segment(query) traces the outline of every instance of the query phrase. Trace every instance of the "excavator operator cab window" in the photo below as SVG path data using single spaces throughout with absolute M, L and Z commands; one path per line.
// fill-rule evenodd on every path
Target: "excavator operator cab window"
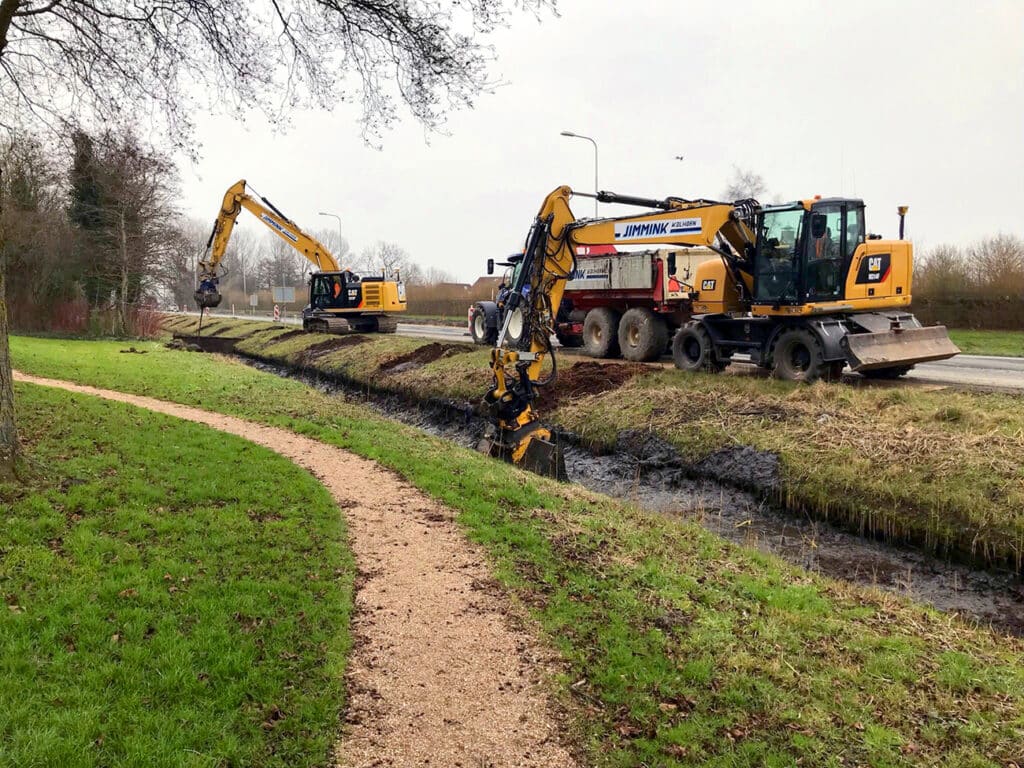
M 800 294 L 806 302 L 838 300 L 843 296 L 844 282 L 843 278 L 845 257 L 843 243 L 845 235 L 844 226 L 845 206 L 841 203 L 815 204 L 809 215 L 810 222 L 809 233 L 805 246 L 800 285 Z
M 799 275 L 799 250 L 806 211 L 802 206 L 778 209 L 765 209 L 760 215 L 758 221 L 758 236 L 755 258 L 755 277 L 754 296 L 756 301 L 768 303 L 795 303 L 798 299 L 797 286 Z

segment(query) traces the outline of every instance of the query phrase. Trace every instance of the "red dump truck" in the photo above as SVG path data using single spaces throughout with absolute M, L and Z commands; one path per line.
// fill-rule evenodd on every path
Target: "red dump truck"
M 691 280 L 699 263 L 720 257 L 715 252 L 703 248 L 649 250 L 619 253 L 613 246 L 591 246 L 578 249 L 575 272 L 568 282 L 556 325 L 556 336 L 564 347 L 581 347 L 592 356 L 604 358 L 622 355 L 625 359 L 638 362 L 656 360 L 666 353 L 673 333 L 690 318 L 690 292 L 694 290 Z M 470 334 L 476 344 L 494 345 L 503 322 L 503 297 L 500 290 L 494 301 L 478 301 L 469 308 L 468 318 Z M 504 265 L 508 268 L 503 285 L 511 285 L 520 257 L 512 256 Z M 507 335 L 514 345 L 523 328 L 514 316 L 510 320 Z

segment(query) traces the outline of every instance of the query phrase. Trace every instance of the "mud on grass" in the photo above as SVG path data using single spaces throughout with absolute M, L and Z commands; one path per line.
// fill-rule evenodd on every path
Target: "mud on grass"
M 344 546 L 344 531 L 337 509 L 319 483 L 286 460 L 242 440 L 196 425 L 98 399 L 21 384 L 16 385 L 19 422 L 26 452 L 39 474 L 30 486 L 0 486 L 0 592 L 7 602 L 0 615 L 0 713 L 0 763 L 5 765 L 100 766 L 176 765 L 195 760 L 212 765 L 317 766 L 328 760 L 344 701 L 342 686 L 354 566 Z M 149 356 L 170 356 L 196 362 L 209 356 L 176 354 L 148 344 Z
M 162 351 L 132 358 L 128 368 L 114 346 L 91 342 L 70 346 L 33 339 L 13 338 L 14 363 L 32 372 L 136 391 L 282 425 L 380 461 L 458 512 L 460 526 L 491 553 L 496 579 L 527 607 L 569 668 L 556 684 L 590 753 L 586 764 L 605 766 L 789 765 L 1004 766 L 1019 760 L 1024 722 L 1024 646 L 898 598 L 817 577 L 749 549 L 730 545 L 693 524 L 643 512 L 574 487 L 543 480 L 374 415 L 365 408 L 322 395 L 304 385 L 211 356 Z

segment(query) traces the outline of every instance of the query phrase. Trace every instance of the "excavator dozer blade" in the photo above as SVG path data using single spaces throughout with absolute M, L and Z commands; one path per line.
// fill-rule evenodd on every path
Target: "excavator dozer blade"
M 900 329 L 873 333 L 852 333 L 845 336 L 841 342 L 848 355 L 848 361 L 853 371 L 862 371 L 907 366 L 920 363 L 950 358 L 960 353 L 960 349 L 950 340 L 945 326 L 936 326 Z

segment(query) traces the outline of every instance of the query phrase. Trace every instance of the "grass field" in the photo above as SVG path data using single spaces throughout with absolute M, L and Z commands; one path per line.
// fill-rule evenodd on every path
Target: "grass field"
M 19 426 L 27 450 L 31 479 L 26 486 L 0 486 L 0 589 L 7 603 L 0 620 L 0 766 L 323 766 L 338 735 L 353 575 L 339 511 L 320 484 L 286 460 L 242 440 L 202 427 L 119 404 L 27 385 L 16 386 Z
M 678 447 L 684 455 L 696 462 L 721 449 L 743 444 L 779 454 L 783 474 L 776 498 L 795 512 L 840 522 L 855 530 L 872 532 L 891 539 L 909 539 L 936 551 L 1021 567 L 1024 561 L 1024 396 L 965 392 L 936 387 L 859 387 L 848 384 L 801 385 L 747 376 L 695 375 L 673 370 L 652 369 L 622 387 L 569 400 L 543 416 L 603 448 L 613 444 L 620 430 L 652 430 Z M 310 359 L 305 350 L 331 337 L 290 332 L 264 324 L 227 322 L 208 329 L 220 335 L 251 334 L 239 342 L 238 350 L 266 358 L 340 374 L 359 383 L 424 396 L 478 401 L 490 384 L 489 350 L 460 346 L 465 352 L 396 374 L 381 374 L 380 364 L 428 343 L 409 337 L 371 337 L 363 344 L 337 349 Z M 195 323 L 193 318 L 178 319 L 184 329 Z
M 594 764 L 606 766 L 748 765 L 1005 766 L 1019 760 L 1024 739 L 1024 642 L 995 636 L 897 598 L 816 577 L 763 554 L 727 544 L 696 525 L 641 512 L 575 488 L 534 477 L 287 380 L 214 357 L 170 351 L 147 343 L 145 356 L 118 354 L 125 344 L 13 338 L 14 363 L 25 371 L 151 395 L 285 426 L 382 462 L 459 512 L 459 523 L 489 551 L 497 578 L 531 613 L 568 665 L 556 685 Z
M 949 334 L 954 343 L 966 354 L 1024 357 L 1024 330 L 1018 331 L 1001 331 L 979 330 L 950 329 Z

